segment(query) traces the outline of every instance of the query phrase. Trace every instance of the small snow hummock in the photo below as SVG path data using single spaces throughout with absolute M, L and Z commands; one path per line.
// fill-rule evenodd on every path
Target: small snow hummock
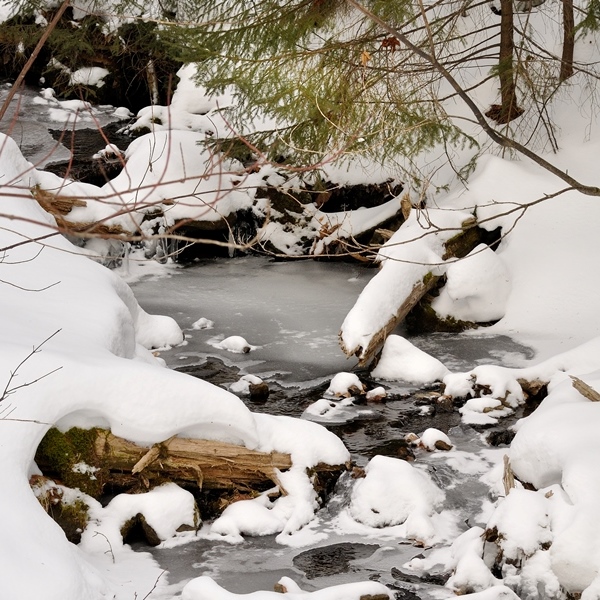
M 210 530 L 211 534 L 217 534 L 228 538 L 232 542 L 243 542 L 243 535 L 256 536 L 272 535 L 282 532 L 285 526 L 285 520 L 274 508 L 266 493 L 256 498 L 249 500 L 241 500 L 233 503 L 226 507 L 222 514 L 212 523 Z
M 375 455 L 365 469 L 366 477 L 357 481 L 352 492 L 349 512 L 355 520 L 369 526 L 378 528 L 404 524 L 406 528 L 406 537 L 426 543 L 432 542 L 436 537 L 435 528 L 430 517 L 441 504 L 445 497 L 444 493 L 437 487 L 426 473 L 405 461 L 381 455 Z
M 368 391 L 366 395 L 367 401 L 372 402 L 381 402 L 387 395 L 385 388 L 381 386 L 380 386 Z
M 370 409 L 355 405 L 352 397 L 336 400 L 322 398 L 316 401 L 307 407 L 302 414 L 301 418 L 320 423 L 335 424 L 348 423 L 356 420 L 375 417 L 376 413 Z
M 124 107 L 117 107 L 113 113 L 113 116 L 123 119 L 127 119 L 132 118 L 133 114 L 128 108 Z
M 106 69 L 101 67 L 84 67 L 70 73 L 70 77 L 69 86 L 79 85 L 92 86 L 100 88 L 105 85 L 104 78 L 108 76 L 110 72 Z
M 231 336 L 224 339 L 216 345 L 217 347 L 235 353 L 248 353 L 257 347 L 250 345 L 243 337 L 235 335 L 237 336 Z
M 386 341 L 378 364 L 371 374 L 374 379 L 395 380 L 401 380 L 416 384 L 426 384 L 443 379 L 450 371 L 437 359 L 417 348 L 403 337 L 396 335 L 390 335 Z
M 326 396 L 349 397 L 365 393 L 366 388 L 355 373 L 342 372 L 335 375 L 331 381 L 329 386 L 325 393 Z
M 303 592 L 294 581 L 286 577 L 282 578 L 279 583 L 279 587 L 286 591 L 282 593 L 274 591 L 259 591 L 248 594 L 238 594 L 227 591 L 219 585 L 211 578 L 207 576 L 202 576 L 191 580 L 185 585 L 181 596 L 182 600 L 299 600 L 359 600 L 363 597 L 374 597 L 385 596 L 391 600 L 394 598 L 394 594 L 385 586 L 379 582 L 368 581 L 337 585 L 312 592 Z
M 263 383 L 263 380 L 259 377 L 252 375 L 248 374 L 243 376 L 236 382 L 235 382 L 229 386 L 229 390 L 233 393 L 241 395 L 249 395 L 251 391 L 250 385 L 258 385 Z
M 204 317 L 201 317 L 192 324 L 192 328 L 195 330 L 212 329 L 214 328 L 214 322 L 211 320 Z
M 448 566 L 453 569 L 453 574 L 445 585 L 453 590 L 459 595 L 469 594 L 482 591 L 493 586 L 498 586 L 502 582 L 495 578 L 483 558 L 484 552 L 484 530 L 480 527 L 473 527 L 460 535 L 454 542 L 451 549 L 452 558 Z M 491 595 L 490 600 L 496 597 Z
M 423 432 L 418 441 L 419 445 L 429 451 L 434 451 L 440 449 L 449 449 L 453 447 L 453 445 L 448 436 L 440 430 L 433 428 L 428 428 Z

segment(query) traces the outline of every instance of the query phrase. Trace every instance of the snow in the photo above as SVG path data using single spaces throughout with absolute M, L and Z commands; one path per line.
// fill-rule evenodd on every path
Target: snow
M 373 457 L 365 469 L 366 477 L 356 482 L 352 494 L 349 511 L 354 519 L 371 527 L 385 527 L 404 524 L 406 528 L 406 538 L 416 539 L 428 544 L 436 540 L 436 533 L 431 516 L 444 500 L 444 494 L 432 481 L 426 473 L 414 467 L 409 462 L 380 455 Z
M 335 401 L 327 398 L 323 398 L 318 400 L 307 407 L 302 414 L 301 418 L 306 419 L 325 424 L 337 424 L 346 423 L 365 418 L 372 418 L 376 417 L 376 413 L 370 409 L 362 408 L 354 404 L 354 398 L 350 397 Z
M 375 582 L 362 582 L 339 585 L 309 593 L 301 591 L 295 583 L 287 578 L 281 581 L 291 590 L 285 593 L 273 592 L 258 592 L 247 594 L 236 594 L 228 592 L 206 575 L 193 580 L 185 586 L 182 595 L 182 600 L 279 600 L 283 599 L 292 600 L 359 600 L 364 596 L 384 595 L 391 599 L 394 597 L 391 591 L 382 584 Z
M 213 329 L 214 327 L 214 322 L 211 320 L 204 317 L 202 317 L 192 323 L 192 328 L 196 330 L 209 329 Z
M 377 380 L 401 380 L 416 384 L 426 384 L 441 380 L 450 372 L 440 361 L 417 348 L 406 339 L 398 335 L 390 335 L 386 340 L 378 363 L 370 375 Z
M 193 83 L 193 66 L 186 66 L 170 107 L 152 106 L 140 111 L 136 125 L 153 131 L 135 140 L 126 153 L 126 169 L 102 188 L 69 182 L 32 168 L 9 138 L 1 138 L 3 216 L 0 231 L 3 289 L 0 298 L 0 377 L 7 391 L 0 405 L 0 440 L 2 597 L 77 600 L 146 597 L 161 572 L 148 556 L 134 553 L 122 542 L 119 530 L 125 520 L 142 512 L 163 540 L 172 539 L 180 523 L 196 526 L 192 496 L 172 484 L 134 497 L 118 496 L 104 508 L 89 499 L 93 520 L 78 548 L 68 543 L 59 527 L 43 512 L 27 481 L 37 471 L 31 457 L 48 427 L 99 426 L 146 446 L 177 434 L 223 440 L 266 451 L 290 452 L 295 466 L 276 476 L 286 493 L 272 500 L 267 495 L 231 504 L 213 524 L 204 524 L 208 535 L 241 543 L 244 535 L 276 535 L 279 543 L 293 547 L 303 544 L 319 504 L 306 471 L 320 462 L 344 465 L 351 457 L 338 438 L 313 421 L 340 423 L 371 414 L 348 399 L 321 399 L 306 409 L 303 420 L 252 414 L 237 397 L 225 390 L 168 369 L 150 351 L 183 343 L 184 335 L 173 319 L 146 314 L 122 280 L 88 258 L 85 251 L 54 235 L 45 245 L 17 244 L 52 232 L 53 222 L 27 195 L 32 185 L 87 199 L 89 205 L 72 210 L 72 220 L 100 220 L 137 232 L 149 210 L 163 209 L 162 232 L 179 219 L 219 222 L 241 209 L 265 209 L 254 196 L 258 184 L 281 177 L 267 165 L 254 174 L 202 145 L 210 135 L 235 135 L 220 113 L 232 97 L 209 98 Z M 459 472 L 479 477 L 491 492 L 476 518 L 482 524 L 455 535 L 444 502 L 448 499 L 424 469 L 390 457 L 374 456 L 351 489 L 350 502 L 337 521 L 339 528 L 367 537 L 380 528 L 392 539 L 447 545 L 436 555 L 450 575 L 447 588 L 474 600 L 561 599 L 568 593 L 589 600 L 600 597 L 600 524 L 597 517 L 600 404 L 583 397 L 573 386 L 573 375 L 600 392 L 600 325 L 597 304 L 600 276 L 600 203 L 573 190 L 554 196 L 565 184 L 534 164 L 486 153 L 479 161 L 466 186 L 444 175 L 450 168 L 447 163 L 434 184 L 448 189 L 428 198 L 427 209 L 416 209 L 379 252 L 380 271 L 365 288 L 342 324 L 341 338 L 346 350 L 360 354 L 400 309 L 414 287 L 437 275 L 448 279 L 433 307 L 442 317 L 495 323 L 485 333 L 509 336 L 536 349 L 535 360 L 518 368 L 481 364 L 464 373 L 454 373 L 398 335 L 389 335 L 373 378 L 423 384 L 443 379 L 446 395 L 466 400 L 460 411 L 464 424 L 493 425 L 526 401 L 519 379 L 548 383 L 549 394 L 533 414 L 515 424 L 516 435 L 507 452 L 516 477 L 536 488 L 503 490 L 501 467 L 480 463 L 454 449 L 443 458 Z M 550 119 L 562 129 L 561 148 L 547 159 L 590 185 L 599 185 L 596 107 L 579 100 L 595 91 L 577 75 L 549 108 Z M 281 251 L 299 255 L 306 231 L 313 253 L 324 253 L 339 240 L 369 230 L 399 210 L 397 197 L 378 208 L 329 215 L 308 204 L 303 229 L 271 220 L 259 234 Z M 502 238 L 496 252 L 482 245 L 461 261 L 445 258 L 444 243 L 475 217 L 490 232 L 502 226 Z M 93 123 L 98 113 L 84 101 L 58 101 L 49 89 L 36 100 L 53 123 Z M 391 593 L 376 582 L 333 587 L 307 594 L 289 581 L 287 597 L 320 600 L 356 600 L 364 594 Z M 206 576 L 187 583 L 182 599 L 274 598 L 274 592 L 232 595 Z M 332 181 L 362 182 L 388 174 L 357 163 L 357 169 L 326 166 Z M 331 383 L 329 394 L 342 397 L 365 389 L 354 373 L 341 373 Z M 102 84 L 103 70 L 84 69 L 69 73 L 72 83 Z M 235 354 L 254 348 L 239 335 L 212 341 Z M 439 439 L 451 443 L 441 432 L 428 429 L 420 437 L 421 446 L 431 450 Z M 595 60 L 595 43 L 577 45 L 584 59 Z M 204 317 L 192 323 L 193 331 L 213 326 Z M 514 130 L 527 138 L 529 124 L 519 120 Z M 437 168 L 434 155 L 413 158 Z M 93 477 L 93 471 L 83 461 L 74 468 Z M 492 81 L 478 99 L 497 94 Z M 9 5 L 0 7 L 0 20 L 8 17 Z M 114 114 L 127 119 L 129 111 L 120 107 Z M 95 240 L 86 253 L 105 244 Z
M 279 517 L 276 511 L 272 507 L 267 496 L 261 496 L 255 499 L 239 501 L 229 505 L 213 523 L 210 529 L 211 534 L 226 536 L 233 542 L 243 542 L 243 535 L 255 536 L 260 535 L 271 535 L 282 532 L 286 522 Z
M 40 439 L 53 423 L 59 428 L 108 426 L 114 434 L 146 446 L 177 435 L 227 441 L 270 451 L 291 452 L 295 465 L 281 477 L 288 493 L 280 513 L 288 537 L 313 517 L 316 501 L 305 468 L 323 461 L 343 464 L 350 457 L 340 440 L 315 423 L 252 414 L 235 395 L 195 378 L 164 368 L 148 349 L 182 342 L 184 334 L 171 318 L 149 315 L 139 307 L 129 287 L 115 274 L 93 261 L 62 237 L 54 236 L 44 247 L 22 242 L 48 234 L 51 217 L 17 188 L 56 184 L 57 177 L 37 171 L 23 159 L 13 140 L 2 136 L 3 209 L 12 219 L 1 218 L 0 245 L 9 248 L 3 256 L 3 292 L 0 298 L 0 375 L 7 390 L 0 407 L 1 443 L 0 471 L 3 487 L 0 527 L 5 541 L 0 550 L 3 567 L 2 595 L 12 598 L 56 598 L 78 600 L 106 597 L 126 600 L 140 593 L 147 594 L 161 572 L 146 554 L 134 554 L 119 542 L 118 526 L 126 516 L 142 511 L 163 538 L 173 535 L 175 524 L 192 523 L 192 496 L 170 485 L 142 496 L 116 498 L 104 509 L 96 506 L 96 517 L 79 548 L 70 544 L 54 521 L 47 516 L 28 486 L 29 475 L 37 472 L 31 462 Z M 108 554 L 107 538 L 111 543 L 114 562 Z
M 233 393 L 238 394 L 250 394 L 250 385 L 257 385 L 263 383 L 262 379 L 256 376 L 252 375 L 243 375 L 240 379 L 229 386 L 229 390 Z
M 499 320 L 505 315 L 507 302 L 511 290 L 509 274 L 500 256 L 484 244 L 480 244 L 466 257 L 451 264 L 446 272 L 447 282 L 439 296 L 433 301 L 432 306 L 439 315 L 445 317 L 452 317 L 458 320 L 484 322 Z
M 70 77 L 69 84 L 73 86 L 76 85 L 81 85 L 92 86 L 100 88 L 105 85 L 104 78 L 109 75 L 109 71 L 107 69 L 99 67 L 84 67 L 70 73 Z
M 200 134 L 190 131 L 172 131 L 168 130 L 144 135 L 134 140 L 128 148 L 125 157 L 127 161 L 125 169 L 116 177 L 103 186 L 97 193 L 107 201 L 113 213 L 125 207 L 135 212 L 120 217 L 125 229 L 131 229 L 131 218 L 135 217 L 136 226 L 140 224 L 145 211 L 162 207 L 169 225 L 182 218 L 213 222 L 223 219 L 233 212 L 252 206 L 253 196 L 252 176 L 244 175 L 242 166 L 236 161 L 227 159 L 200 146 L 203 138 Z M 76 210 L 87 213 L 90 209 L 75 209 L 72 213 L 74 220 L 77 216 Z
M 441 275 L 445 270 L 443 257 L 444 251 L 444 242 L 459 231 L 463 222 L 467 221 L 472 217 L 468 212 L 458 211 L 446 211 L 439 209 L 429 209 L 423 212 L 414 210 L 404 224 L 380 250 L 378 256 L 382 266 L 379 273 L 367 284 L 353 308 L 346 317 L 342 325 L 340 334 L 341 342 L 349 355 L 358 351 L 360 358 L 374 337 L 396 314 L 415 286 L 421 284 L 430 274 Z
M 123 547 L 121 528 L 131 519 L 141 514 L 160 540 L 166 540 L 175 536 L 180 526 L 186 526 L 191 529 L 197 529 L 199 525 L 196 503 L 192 494 L 171 483 L 157 487 L 149 492 L 138 494 L 119 494 L 104 508 L 92 499 L 87 499 L 90 505 L 90 520 L 92 524 L 83 533 L 80 548 L 91 554 L 105 552 L 108 543 L 113 553 L 119 553 Z
M 436 451 L 436 442 L 442 442 L 451 448 L 452 444 L 450 438 L 446 434 L 439 430 L 434 428 L 427 428 L 421 435 L 419 439 L 419 444 L 426 449 L 430 451 Z
M 218 343 L 216 346 L 234 353 L 248 353 L 257 347 L 249 344 L 243 337 L 239 336 L 229 336 Z
M 332 379 L 324 395 L 339 397 L 349 397 L 358 394 L 364 393 L 365 387 L 356 374 L 347 372 L 342 372 L 335 375 Z

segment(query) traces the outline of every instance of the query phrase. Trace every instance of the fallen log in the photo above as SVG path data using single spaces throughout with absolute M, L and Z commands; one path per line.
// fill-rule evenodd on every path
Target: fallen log
M 285 471 L 292 466 L 291 456 L 277 452 L 266 453 L 223 442 L 174 437 L 147 448 L 114 435 L 109 431 L 97 428 L 86 430 L 73 428 L 65 433 L 52 428 L 40 443 L 35 460 L 43 473 L 57 478 L 69 487 L 76 487 L 96 498 L 102 495 L 107 486 L 126 490 L 153 487 L 167 481 L 194 486 L 201 490 L 229 490 L 237 488 L 267 489 L 279 484 L 278 471 Z
M 46 435 L 38 447 L 35 460 L 42 472 L 69 487 L 78 488 L 97 499 L 106 493 L 143 491 L 167 482 L 174 482 L 196 493 L 210 496 L 248 494 L 261 492 L 277 486 L 281 494 L 287 494 L 279 479 L 279 473 L 292 468 L 291 455 L 278 452 L 266 453 L 218 441 L 173 437 L 147 448 L 116 436 L 109 431 L 97 428 L 87 430 L 75 428 L 63 433 L 53 427 Z M 338 476 L 348 466 L 319 464 L 308 472 L 317 493 L 324 494 L 330 491 Z
M 389 316 L 383 325 L 365 337 L 368 341 L 362 344 L 346 343 L 345 321 L 339 334 L 339 343 L 344 353 L 349 357 L 353 355 L 359 359 L 359 366 L 365 366 L 374 358 L 391 332 L 406 319 L 409 314 L 430 291 L 438 284 L 440 277 L 435 275 L 430 271 L 423 269 L 419 273 L 414 270 L 407 271 L 412 277 L 412 288 L 403 298 L 399 298 L 394 312 L 390 311 Z M 474 217 L 462 222 L 462 230 L 444 242 L 444 252 L 441 258 L 445 261 L 451 258 L 462 258 L 469 254 L 481 241 L 481 230 L 477 227 Z M 378 277 L 387 276 L 383 268 L 368 285 L 376 286 L 375 282 Z M 364 314 L 363 307 L 356 311 Z M 355 311 L 356 305 L 347 318 Z M 383 298 L 384 302 L 389 303 L 387 298 Z M 364 316 L 358 316 L 359 321 Z
M 422 280 L 415 283 L 410 293 L 399 306 L 396 312 L 387 322 L 387 323 L 374 334 L 366 347 L 348 348 L 345 346 L 341 332 L 339 337 L 340 345 L 345 354 L 349 357 L 353 354 L 359 359 L 358 366 L 364 366 L 369 363 L 383 345 L 386 339 L 407 316 L 416 305 L 429 291 L 433 289 L 439 280 L 438 276 L 428 273 Z

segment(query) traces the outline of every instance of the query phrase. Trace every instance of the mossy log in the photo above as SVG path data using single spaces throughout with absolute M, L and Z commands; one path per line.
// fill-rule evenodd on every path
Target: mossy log
M 97 498 L 108 490 L 135 491 L 147 489 L 166 482 L 174 482 L 185 487 L 203 491 L 211 490 L 220 491 L 248 490 L 262 491 L 278 485 L 282 493 L 286 493 L 278 478 L 278 473 L 289 469 L 292 465 L 291 455 L 278 452 L 266 453 L 223 442 L 174 437 L 147 448 L 116 436 L 109 431 L 96 428 L 88 430 L 74 428 L 64 433 L 52 428 L 41 441 L 35 460 L 43 473 L 58 479 L 70 487 L 76 487 Z M 319 465 L 311 472 L 316 485 L 324 489 L 345 469 L 345 465 Z

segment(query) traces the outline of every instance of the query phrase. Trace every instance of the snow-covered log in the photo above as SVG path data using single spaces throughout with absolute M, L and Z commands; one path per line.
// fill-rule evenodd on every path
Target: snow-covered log
M 107 486 L 128 490 L 146 489 L 152 486 L 168 481 L 200 489 L 231 490 L 240 488 L 260 491 L 278 485 L 282 493 L 287 493 L 279 479 L 279 474 L 293 467 L 290 454 L 275 451 L 265 452 L 249 449 L 243 446 L 218 441 L 187 438 L 175 436 L 148 448 L 114 435 L 109 431 L 97 428 L 86 430 L 73 428 L 64 433 L 54 429 L 50 430 L 40 445 L 36 458 L 37 465 L 46 473 L 60 478 L 66 485 L 79 488 L 92 496 L 99 497 Z M 319 464 L 312 470 L 319 476 L 313 479 L 324 483 L 339 475 L 346 466 Z
M 433 209 L 425 211 L 413 211 L 406 222 L 381 249 L 378 258 L 381 262 L 381 268 L 378 274 L 368 283 L 344 321 L 339 335 L 341 347 L 347 356 L 356 355 L 361 365 L 368 363 L 391 332 L 400 324 L 426 293 L 432 289 L 446 269 L 446 261 L 453 258 L 466 256 L 479 242 L 479 236 L 472 216 L 463 211 L 449 212 Z

